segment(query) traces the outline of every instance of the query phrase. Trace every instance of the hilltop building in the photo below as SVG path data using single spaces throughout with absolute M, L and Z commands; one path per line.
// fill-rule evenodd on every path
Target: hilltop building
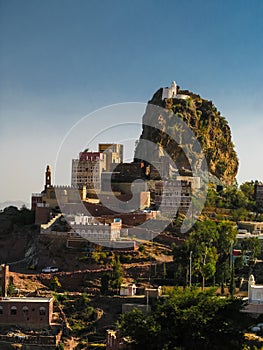
M 51 168 L 48 164 L 46 168 L 44 191 L 32 194 L 32 209 L 36 211 L 35 224 L 52 224 L 52 220 L 58 216 L 58 212 L 70 214 L 85 213 L 85 206 L 90 214 L 96 217 L 102 215 L 113 215 L 119 213 L 133 213 L 135 223 L 138 215 L 142 210 L 161 206 L 164 215 L 179 211 L 186 214 L 191 205 L 192 193 L 200 188 L 200 178 L 191 176 L 189 172 L 184 171 L 179 172 L 172 168 L 167 157 L 162 156 L 153 164 L 138 160 L 131 163 L 123 163 L 123 145 L 106 143 L 98 146 L 99 152 L 90 152 L 86 150 L 79 153 L 79 159 L 72 159 L 72 186 L 56 186 L 52 184 L 52 175 Z M 175 82 L 172 89 L 177 89 Z M 166 189 L 163 193 L 162 188 Z
M 185 99 L 187 99 L 191 96 L 183 94 L 178 94 L 178 89 L 177 85 L 175 81 L 172 81 L 171 85 L 172 86 L 163 88 L 162 93 L 162 100 L 166 99 L 167 98 Z

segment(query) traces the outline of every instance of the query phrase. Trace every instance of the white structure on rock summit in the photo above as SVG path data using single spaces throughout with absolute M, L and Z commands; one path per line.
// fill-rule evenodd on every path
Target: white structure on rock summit
M 163 88 L 162 95 L 162 100 L 164 100 L 166 98 L 173 98 L 182 99 L 186 99 L 190 97 L 189 95 L 179 94 L 177 94 L 177 85 L 175 81 L 172 81 L 171 85 L 172 86 Z

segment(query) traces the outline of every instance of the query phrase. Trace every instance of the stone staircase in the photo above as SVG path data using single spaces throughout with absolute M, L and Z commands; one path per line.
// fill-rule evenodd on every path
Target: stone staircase
M 56 215 L 56 216 L 51 219 L 50 220 L 47 224 L 41 224 L 40 234 L 41 233 L 47 233 L 52 231 L 51 228 L 51 226 L 63 215 L 60 213 Z

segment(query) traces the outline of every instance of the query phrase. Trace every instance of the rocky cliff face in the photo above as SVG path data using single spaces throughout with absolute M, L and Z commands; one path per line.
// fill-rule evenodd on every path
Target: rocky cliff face
M 232 140 L 230 128 L 227 121 L 216 108 L 211 101 L 203 99 L 198 95 L 186 90 L 178 90 L 179 94 L 189 95 L 188 99 L 170 98 L 162 100 L 162 89 L 159 89 L 148 103 L 143 119 L 143 130 L 135 151 L 135 161 L 140 159 L 149 160 L 153 159 L 153 152 L 160 155 L 165 152 L 171 157 L 180 173 L 182 173 L 182 169 L 190 171 L 197 165 L 201 170 L 207 166 L 208 172 L 228 186 L 233 183 L 238 170 L 238 160 Z M 150 141 L 156 145 L 155 152 L 151 149 L 147 150 L 144 139 Z M 202 150 L 205 157 L 205 161 L 201 159 L 196 146 L 198 142 L 201 146 Z M 192 136 L 185 137 L 185 133 L 183 124 L 193 132 Z M 190 159 L 195 159 L 195 165 Z M 178 120 L 183 121 L 181 126 Z

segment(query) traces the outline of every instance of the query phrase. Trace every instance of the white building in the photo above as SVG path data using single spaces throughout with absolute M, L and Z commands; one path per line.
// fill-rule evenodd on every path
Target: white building
M 263 285 L 256 285 L 255 283 L 255 279 L 253 275 L 250 275 L 248 285 L 248 300 L 250 304 L 263 304 Z
M 120 295 L 123 296 L 134 296 L 136 293 L 136 285 L 134 284 L 122 284 L 120 290 Z
M 162 100 L 164 100 L 166 98 L 173 98 L 182 99 L 186 99 L 190 97 L 189 95 L 179 94 L 177 94 L 177 85 L 175 81 L 172 81 L 171 85 L 172 86 L 163 88 L 162 95 Z
M 120 234 L 122 226 L 122 220 L 115 218 L 113 222 L 109 224 L 95 223 L 94 222 L 93 218 L 86 216 L 75 216 L 75 221 L 70 222 L 71 228 L 69 232 L 69 236 L 70 240 L 75 239 L 82 238 L 93 242 L 102 243 L 106 242 L 113 241 L 120 239 Z

